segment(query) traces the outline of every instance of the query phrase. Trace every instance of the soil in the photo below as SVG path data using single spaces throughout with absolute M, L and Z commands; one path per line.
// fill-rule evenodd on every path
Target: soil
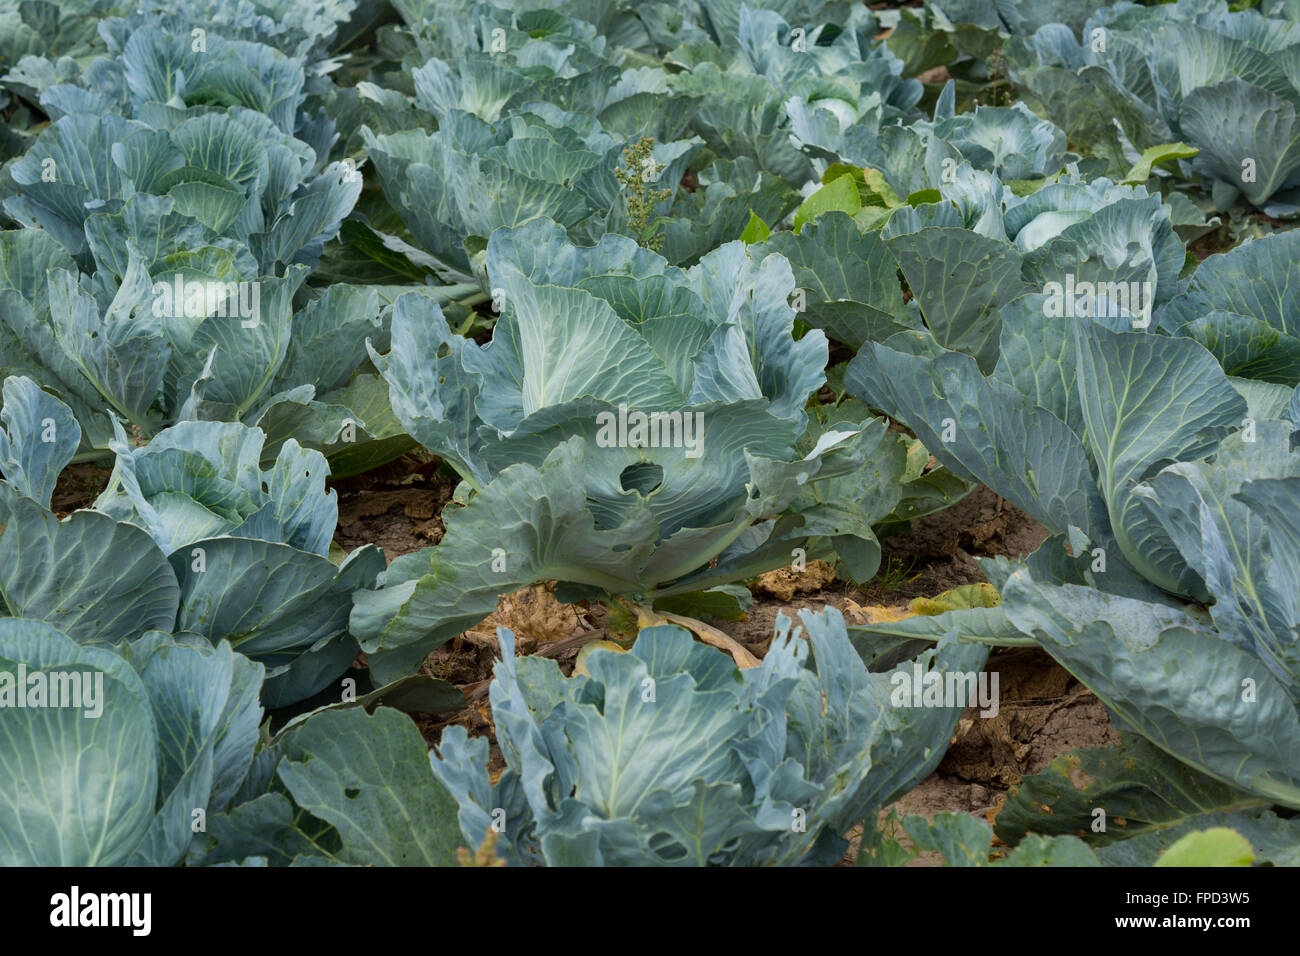
M 91 507 L 94 501 L 107 485 L 112 469 L 93 463 L 79 463 L 68 466 L 61 474 L 51 501 L 51 510 L 62 518 L 76 509 Z
M 454 493 L 456 479 L 445 472 L 436 460 L 422 452 L 412 452 L 389 464 L 363 474 L 331 483 L 331 488 L 339 494 L 339 519 L 334 542 L 348 552 L 369 543 L 380 546 L 388 560 L 439 543 L 444 531 L 440 514 Z

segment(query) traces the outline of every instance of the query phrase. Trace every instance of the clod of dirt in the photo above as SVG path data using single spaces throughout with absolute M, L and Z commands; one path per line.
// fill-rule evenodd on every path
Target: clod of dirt
M 339 526 L 346 529 L 365 518 L 386 514 L 395 507 L 400 506 L 405 517 L 427 520 L 436 514 L 440 504 L 436 492 L 425 488 L 408 488 L 404 489 L 378 491 L 368 495 L 350 496 L 339 508 Z
M 499 646 L 493 629 L 477 628 L 458 635 L 436 648 L 426 659 L 422 670 L 430 675 L 460 686 L 491 679 L 493 666 L 499 655 Z
M 752 587 L 755 591 L 772 596 L 781 601 L 791 601 L 796 593 L 818 592 L 835 580 L 835 572 L 832 566 L 820 560 L 812 560 L 802 572 L 786 567 L 762 574 Z
M 898 555 L 909 552 L 919 558 L 953 555 L 959 550 L 975 554 L 1019 557 L 1034 551 L 1048 535 L 1047 530 L 1015 507 L 986 488 L 979 487 L 960 501 L 943 511 L 916 519 L 911 524 L 910 535 L 888 538 L 888 550 Z
M 985 669 L 999 677 L 999 704 L 997 716 L 981 717 L 977 708 L 969 708 L 958 723 L 953 743 L 938 769 L 940 773 L 1001 790 L 1020 783 L 1024 776 L 1042 771 L 1053 758 L 1071 749 L 1118 744 L 1119 739 L 1102 704 L 1063 668 L 1037 649 L 1015 649 L 993 654 Z
M 985 815 L 999 799 L 1000 795 L 979 784 L 973 784 L 939 774 L 933 774 L 891 806 L 897 809 L 900 816 L 919 814 L 931 819 L 939 812 L 964 812 Z
M 365 475 L 347 479 L 334 486 L 340 495 L 338 526 L 335 533 L 335 542 L 348 551 L 371 542 L 382 548 L 388 560 L 439 542 L 445 530 L 440 515 L 454 492 L 454 479 L 443 473 L 409 460 L 404 471 L 398 470 L 395 463 L 373 473 L 384 476 L 377 480 Z

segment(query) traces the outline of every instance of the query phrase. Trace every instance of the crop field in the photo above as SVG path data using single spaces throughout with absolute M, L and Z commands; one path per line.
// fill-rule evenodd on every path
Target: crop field
M 1300 0 L 1101 2 L 1086 0 L 246 0 L 0 0 L 0 865 L 11 867 L 1264 867 L 1300 865 L 1300 231 Z M 73 886 L 48 915 L 54 927 L 92 919 Z

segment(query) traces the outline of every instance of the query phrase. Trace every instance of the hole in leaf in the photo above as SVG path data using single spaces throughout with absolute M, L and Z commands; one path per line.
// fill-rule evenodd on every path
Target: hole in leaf
M 657 833 L 650 839 L 649 844 L 651 851 L 666 863 L 681 861 L 688 856 L 688 851 L 684 845 L 665 834 Z
M 647 462 L 639 462 L 625 467 L 620 475 L 620 486 L 624 492 L 637 492 L 643 495 L 648 495 L 659 487 L 662 483 L 664 475 L 662 467 L 656 464 Z

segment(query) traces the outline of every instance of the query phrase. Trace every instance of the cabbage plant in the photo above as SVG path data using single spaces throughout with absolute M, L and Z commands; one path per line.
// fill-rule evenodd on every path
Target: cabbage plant
M 375 546 L 360 548 L 336 566 L 328 555 L 337 516 L 337 496 L 323 487 L 329 469 L 322 455 L 287 441 L 268 470 L 260 467 L 263 433 L 236 423 L 186 422 L 165 430 L 144 447 L 132 447 L 120 425 L 114 447 L 118 458 L 108 486 L 93 505 L 61 520 L 48 510 L 56 480 L 77 447 L 81 433 L 69 409 L 30 380 L 11 376 L 4 383 L 4 438 L 0 445 L 0 504 L 5 522 L 0 538 L 0 594 L 10 615 L 50 623 L 79 643 L 128 644 L 150 631 L 196 635 L 215 645 L 224 641 L 267 669 L 261 700 L 271 708 L 311 697 L 343 673 L 359 651 L 346 626 L 353 591 L 373 585 L 385 562 Z M 48 575 L 31 575 L 32 561 L 50 569 Z
M 1287 391 L 1300 383 L 1300 303 L 1296 302 L 1295 274 L 1300 253 L 1300 236 L 1288 232 L 1251 240 L 1226 252 L 1205 258 L 1183 290 L 1167 304 L 1158 317 L 1160 326 L 1176 335 L 1192 338 L 1213 353 L 1230 376 L 1283 386 L 1277 397 L 1285 404 Z
M 508 862 L 562 866 L 831 865 L 847 849 L 843 834 L 865 818 L 874 829 L 876 812 L 933 770 L 943 752 L 961 708 L 901 708 L 891 705 L 892 672 L 870 673 L 850 643 L 839 611 L 829 607 L 822 614 L 802 613 L 802 629 L 779 615 L 773 644 L 760 667 L 741 671 L 717 650 L 700 646 L 681 628 L 662 626 L 643 629 L 627 653 L 598 649 L 585 658 L 586 673 L 565 678 L 554 661 L 534 657 L 514 658 L 514 634 L 499 629 L 502 654 L 491 688 L 493 712 L 506 769 L 494 784 L 489 778 L 487 741 L 450 726 L 431 760 L 435 775 L 459 804 L 460 829 L 468 846 L 477 846 L 495 829 Z M 979 669 L 986 649 L 948 642 L 900 666 L 934 674 Z
M 351 627 L 383 679 L 409 671 L 434 647 L 492 612 L 498 595 L 537 581 L 560 580 L 589 596 L 621 599 L 641 607 L 739 581 L 795 559 L 811 538 L 826 539 L 861 581 L 873 574 L 881 556 L 872 527 L 899 503 L 908 460 L 902 439 L 862 409 L 843 415 L 804 409 L 823 382 L 828 343 L 818 329 L 794 339 L 793 272 L 783 256 L 753 254 L 740 242 L 727 243 L 684 271 L 624 237 L 606 235 L 593 247 L 574 246 L 558 223 L 539 220 L 494 233 L 487 251 L 487 271 L 504 309 L 490 343 L 482 348 L 452 333 L 432 301 L 411 295 L 397 300 L 391 353 L 371 357 L 389 383 L 393 408 L 409 434 L 447 461 L 465 479 L 456 505 L 443 512 L 447 532 L 437 547 L 398 558 L 387 571 L 382 591 L 358 594 Z
M 105 449 L 112 435 L 107 411 L 130 422 L 143 438 L 183 419 L 218 419 L 261 424 L 282 441 L 286 430 L 340 458 L 340 471 L 359 470 L 405 449 L 373 374 L 365 375 L 364 340 L 384 334 L 387 302 L 380 291 L 339 285 L 317 294 L 304 284 L 361 192 L 361 174 L 347 162 L 328 163 L 333 129 L 303 112 L 308 80 L 301 60 L 264 44 L 200 31 L 197 39 L 182 22 L 143 16 L 101 23 L 107 53 L 68 76 L 65 63 L 47 76 L 29 59 L 22 65 L 52 121 L 10 170 L 16 193 L 3 202 L 7 213 L 27 228 L 0 233 L 1 367 L 36 378 L 69 401 L 86 431 L 88 452 Z
M 366 716 L 367 697 L 325 705 L 270 735 L 263 710 L 300 702 L 336 680 L 358 652 L 345 627 L 352 589 L 368 585 L 383 566 L 382 554 L 369 545 L 335 567 L 325 555 L 336 519 L 334 497 L 323 493 L 324 463 L 319 454 L 287 445 L 270 472 L 258 469 L 261 432 L 231 423 L 187 423 L 163 432 L 146 448 L 123 447 L 113 483 L 94 509 L 80 509 L 61 520 L 47 510 L 55 483 L 77 447 L 80 431 L 68 408 L 27 378 L 8 377 L 0 419 L 0 703 L 5 715 L 0 745 L 0 857 L 4 865 L 88 866 L 318 863 L 449 864 L 456 844 L 455 807 L 427 770 L 426 748 L 410 718 L 393 710 Z M 425 823 L 388 832 L 348 822 L 360 806 L 405 799 L 407 818 L 424 813 Z M 424 766 L 400 794 L 384 778 L 395 766 Z
M 230 804 L 250 770 L 263 711 L 257 700 L 263 669 L 222 643 L 214 647 L 192 636 L 149 631 L 125 646 L 80 643 L 48 623 L 4 617 L 0 622 L 0 680 L 11 679 L 1 694 L 31 694 L 36 686 L 48 687 L 43 706 L 5 704 L 5 729 L 0 744 L 0 864 L 8 866 L 170 866 L 181 862 L 209 813 L 216 814 Z
M 1300 530 L 1295 503 L 1300 499 L 1300 457 L 1291 444 L 1299 426 L 1295 421 L 1261 421 L 1250 431 L 1224 439 L 1213 458 L 1180 462 L 1163 468 L 1134 488 L 1150 519 L 1168 536 L 1178 554 L 1205 583 L 1208 606 L 1168 603 L 1047 579 L 1026 569 L 1013 572 L 1003 590 L 1008 618 L 1021 631 L 1031 636 L 1100 696 L 1125 728 L 1134 728 L 1171 754 L 1203 772 L 1292 808 L 1300 808 L 1300 640 Z
M 913 117 L 922 92 L 919 81 L 901 77 L 903 63 L 874 37 L 878 30 L 871 12 L 858 6 L 842 23 L 819 22 L 814 28 L 799 20 L 787 20 L 779 12 L 741 5 L 734 32 L 716 45 L 711 42 L 686 43 L 671 55 L 688 70 L 672 77 L 672 88 L 696 101 L 692 125 L 714 153 L 727 159 L 749 158 L 760 168 L 800 187 L 820 172 L 804 148 L 848 135 L 847 130 L 863 125 L 874 131 L 879 125 Z
M 653 52 L 645 21 L 656 22 L 659 10 L 647 14 L 648 3 L 633 7 L 620 0 L 551 0 L 540 9 L 532 0 L 432 0 L 393 0 L 392 5 L 404 24 L 402 40 L 415 46 L 424 58 L 435 56 L 447 60 L 478 45 L 485 25 L 490 37 L 492 29 L 501 29 L 508 47 L 514 47 L 514 34 L 523 33 L 534 39 L 551 36 L 561 43 L 566 36 L 603 53 L 611 60 L 630 55 L 646 55 Z M 662 7 L 679 17 L 692 18 L 694 4 L 684 8 L 675 3 Z
M 933 638 L 955 628 L 964 636 L 993 643 L 1039 643 L 1100 696 L 1129 728 L 1203 773 L 1290 806 L 1296 806 L 1296 652 L 1295 579 L 1297 543 L 1291 533 L 1300 462 L 1292 436 L 1300 426 L 1300 390 L 1283 389 L 1290 401 L 1258 409 L 1257 383 L 1228 378 L 1214 356 L 1188 337 L 1107 329 L 1100 321 L 1080 317 L 1067 324 L 1046 315 L 1036 294 L 1004 308 L 1000 358 L 991 375 L 982 374 L 971 357 L 936 347 L 933 341 L 909 332 L 864 347 L 845 377 L 848 390 L 905 421 L 954 473 L 992 488 L 1045 525 L 1054 535 L 1024 562 L 985 561 L 984 570 L 1003 592 L 1004 606 L 866 629 L 893 637 Z
M 1262 14 L 1256 9 L 1237 10 L 1221 0 L 1182 0 L 1146 7 L 1124 1 L 1097 11 L 1081 27 L 1048 22 L 1030 36 L 1009 43 L 1006 54 L 1015 78 L 1073 135 L 1121 159 L 1126 145 L 1136 153 L 1155 145 L 1182 141 L 1200 150 L 1194 158 L 1182 161 L 1185 172 L 1207 183 L 1215 207 L 1227 211 L 1239 197 L 1270 215 L 1290 217 L 1298 211 L 1296 190 L 1300 185 L 1300 152 L 1297 148 L 1297 110 L 1300 106 L 1300 29 L 1292 19 Z
M 1095 0 L 1072 2 L 1068 0 L 999 0 L 939 0 L 930 4 L 930 9 L 941 16 L 944 28 L 951 30 L 959 24 L 1011 36 L 1031 33 L 1049 23 L 1064 22 L 1074 25 L 1076 30 L 1100 4 Z
M 922 194 L 915 205 L 901 205 L 891 216 L 880 233 L 915 295 L 930 331 L 941 346 L 974 355 L 987 371 L 997 362 L 1002 308 L 1032 291 L 1053 297 L 1056 317 L 1069 322 L 1074 315 L 1098 317 L 1133 328 L 1151 328 L 1154 311 L 1174 296 L 1185 258 L 1184 245 L 1174 230 L 1171 209 L 1143 187 L 1118 184 L 1104 178 L 1087 181 L 1073 169 L 1021 198 L 995 176 L 964 163 L 951 165 L 951 175 L 940 178 L 936 196 Z
M 1060 128 L 1034 114 L 1019 102 L 1008 107 L 979 106 L 967 113 L 956 113 L 956 84 L 950 80 L 939 94 L 931 120 L 884 108 L 882 103 L 855 119 L 850 115 L 818 120 L 802 100 L 795 96 L 785 106 L 793 121 L 795 138 L 809 154 L 820 158 L 819 171 L 824 172 L 828 160 L 879 169 L 889 186 L 902 197 L 952 181 L 954 168 L 963 162 L 1008 181 L 1033 181 L 1057 175 L 1070 163 L 1078 163 L 1081 157 L 1066 151 L 1066 136 Z
M 591 24 L 550 11 L 512 14 L 484 5 L 476 18 L 453 28 L 457 34 L 468 30 L 464 45 L 442 57 L 434 55 L 408 73 L 413 99 L 366 84 L 361 93 L 385 104 L 387 114 L 362 130 L 366 150 L 391 208 L 405 225 L 413 245 L 431 257 L 441 273 L 465 282 L 482 273 L 479 253 L 495 228 L 516 226 L 541 215 L 563 224 L 575 239 L 594 241 L 606 232 L 645 231 L 648 219 L 631 222 L 618 172 L 627 171 L 646 187 L 653 216 L 666 213 L 700 141 L 679 136 L 685 124 L 678 111 L 664 108 L 670 92 L 662 67 L 622 66 Z M 633 159 L 623 153 L 646 137 L 654 140 L 653 147 Z

